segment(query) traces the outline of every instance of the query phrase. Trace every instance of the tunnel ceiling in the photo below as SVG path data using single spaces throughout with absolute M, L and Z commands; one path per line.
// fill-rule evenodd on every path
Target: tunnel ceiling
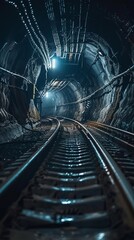
M 14 1 L 2 0 L 0 4 L 1 30 L 2 30 L 1 47 L 7 41 L 16 41 L 19 45 L 28 40 L 43 64 L 48 68 L 50 63 L 49 58 L 56 54 L 56 56 L 63 60 L 63 62 L 68 63 L 79 64 L 81 58 L 84 51 L 87 59 L 88 57 L 89 64 L 93 62 L 96 55 L 107 57 L 112 58 L 108 60 L 112 66 L 112 62 L 116 61 L 116 55 L 120 61 L 121 59 L 121 52 L 120 54 L 121 45 L 125 45 L 121 37 L 123 33 L 123 23 L 130 24 L 130 19 L 133 15 L 132 10 L 132 1 L 109 1 L 109 5 L 106 1 L 93 0 L 95 1 L 87 0 L 43 0 L 28 0 Z M 99 61 L 95 64 L 96 68 L 99 68 L 99 64 L 104 64 L 104 59 Z M 113 70 L 113 74 L 117 73 L 117 70 Z M 128 46 L 124 46 L 124 52 Z M 112 30 L 112 36 L 110 35 Z M 28 54 L 31 54 L 30 50 Z
M 44 95 L 48 92 L 54 93 L 53 98 L 56 106 L 61 100 L 61 105 L 66 103 L 73 102 L 84 97 L 92 93 L 101 87 L 109 83 L 112 78 L 132 65 L 133 59 L 133 40 L 134 36 L 133 31 L 133 1 L 129 0 L 109 1 L 105 0 L 23 0 L 19 1 L 15 0 L 0 0 L 0 28 L 1 32 L 0 45 L 0 59 L 1 75 L 10 79 L 7 70 L 20 76 L 16 76 L 22 78 L 23 82 L 17 83 L 17 86 L 27 89 L 27 82 L 30 81 L 35 84 L 40 94 Z M 56 58 L 56 68 L 52 70 L 52 60 Z M 81 106 L 78 108 L 82 111 Z

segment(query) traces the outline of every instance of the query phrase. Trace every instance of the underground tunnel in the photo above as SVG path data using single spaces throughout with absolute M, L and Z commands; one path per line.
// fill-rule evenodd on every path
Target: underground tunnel
M 35 123 L 41 117 L 52 115 L 53 116 L 59 115 L 73 118 L 83 122 L 90 120 L 102 122 L 126 130 L 133 132 L 134 127 L 133 100 L 133 6 L 132 1 L 123 1 L 110 1 L 109 4 L 104 1 L 80 1 L 79 5 L 76 1 L 41 1 L 19 1 L 1 1 L 0 6 L 0 27 L 1 31 L 0 48 L 0 70 L 1 84 L 0 118 L 1 124 L 10 125 L 10 121 L 13 126 L 24 124 L 30 120 Z
M 134 3 L 130 0 L 66 0 L 1 0 L 0 3 L 0 150 L 7 143 L 11 143 L 15 141 L 23 141 L 23 136 L 28 132 L 36 135 L 36 129 L 38 129 L 37 136 L 33 136 L 34 141 L 42 138 L 43 129 L 39 129 L 42 120 L 48 129 L 50 123 L 54 119 L 63 117 L 77 121 L 86 126 L 90 123 L 106 125 L 133 135 L 134 129 L 134 20 Z M 3 167 L 3 159 L 10 160 L 16 152 L 6 157 L 3 152 L 0 158 L 0 168 Z M 111 238 L 104 238 L 100 236 L 92 239 L 113 239 Z M 19 153 L 26 151 L 25 147 Z M 27 141 L 30 141 L 31 134 Z

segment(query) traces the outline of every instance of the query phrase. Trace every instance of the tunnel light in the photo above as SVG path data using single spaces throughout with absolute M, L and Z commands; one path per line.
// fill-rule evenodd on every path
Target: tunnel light
M 103 56 L 102 52 L 99 51 L 99 55 L 102 56 Z
M 49 93 L 47 92 L 46 91 L 45 97 L 48 98 L 49 97 Z
M 52 58 L 51 63 L 51 68 L 54 69 L 56 68 L 56 59 L 54 58 Z

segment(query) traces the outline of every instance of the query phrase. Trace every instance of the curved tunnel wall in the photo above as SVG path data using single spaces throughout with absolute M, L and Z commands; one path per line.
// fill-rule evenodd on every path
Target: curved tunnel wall
M 107 5 L 107 12 L 98 5 L 94 6 L 94 2 L 92 2 L 91 14 L 87 25 L 87 30 L 85 40 L 85 44 L 79 42 L 78 50 L 83 49 L 80 58 L 79 65 L 75 66 L 72 62 L 67 62 L 68 68 L 63 64 L 65 67 L 55 74 L 54 70 L 51 77 L 47 76 L 47 69 L 36 51 L 33 50 L 28 39 L 27 35 L 23 36 L 25 30 L 23 26 L 21 34 L 24 38 L 20 41 L 19 37 L 15 34 L 16 29 L 12 30 L 12 36 L 8 39 L 3 37 L 2 40 L 0 54 L 0 66 L 14 73 L 18 73 L 27 79 L 30 83 L 21 78 L 0 70 L 0 76 L 1 80 L 0 87 L 0 121 L 2 122 L 15 118 L 20 123 L 25 123 L 29 117 L 33 122 L 35 116 L 35 121 L 39 119 L 37 111 L 34 105 L 39 97 L 39 95 L 48 84 L 52 77 L 57 78 L 61 81 L 71 82 L 64 88 L 50 91 L 52 95 L 51 100 L 42 97 L 42 115 L 62 115 L 74 118 L 81 121 L 94 120 L 103 122 L 132 131 L 134 130 L 133 95 L 134 91 L 133 74 L 131 72 L 116 80 L 110 85 L 106 86 L 112 78 L 129 67 L 134 63 L 133 29 L 131 32 L 132 17 L 130 13 L 124 11 L 124 21 L 120 11 L 116 10 L 116 3 L 110 10 Z M 97 26 L 99 25 L 94 19 L 98 13 L 98 9 L 100 9 L 99 18 L 104 27 L 102 32 Z M 103 88 L 92 97 L 88 97 L 100 88 Z M 60 58 L 60 63 L 64 62 L 64 58 Z M 91 24 L 90 17 L 93 19 L 93 27 Z M 80 35 L 79 37 L 80 41 L 84 37 Z M 35 93 L 35 87 L 40 91 Z M 50 51 L 53 53 L 53 46 Z M 7 29 L 3 34 L 7 34 Z M 37 106 L 40 112 L 41 108 Z M 8 21 L 5 25 L 8 26 Z M 74 31 L 74 36 L 77 34 Z M 86 100 L 81 100 L 86 98 L 88 99 Z M 18 44 L 16 40 L 20 42 Z M 13 85 L 12 87 L 8 85 Z
M 77 86 L 74 91 L 73 86 L 72 88 L 74 92 L 77 92 L 75 100 L 71 99 L 65 99 L 65 97 L 61 100 L 59 95 L 59 100 L 56 104 L 55 115 L 62 115 L 75 118 L 75 119 L 84 121 L 91 120 L 95 120 L 116 126 L 131 131 L 133 131 L 134 126 L 133 125 L 134 120 L 133 109 L 133 82 L 132 73 L 131 73 L 120 78 L 115 81 L 109 86 L 108 84 L 114 76 L 119 74 L 119 64 L 117 59 L 115 56 L 113 57 L 114 54 L 110 46 L 102 38 L 102 43 L 100 40 L 100 46 L 95 40 L 93 43 L 93 33 L 92 36 L 92 44 L 86 44 L 81 61 L 81 74 L 78 79 L 76 79 L 81 87 Z M 105 86 L 108 85 L 107 87 L 103 89 L 91 99 L 77 103 L 81 99 L 89 95 L 90 96 L 95 91 L 101 87 Z M 63 97 L 65 93 L 65 89 L 63 89 L 60 94 L 60 95 L 64 92 Z M 70 91 L 66 90 L 66 94 Z M 75 102 L 75 104 L 72 103 Z

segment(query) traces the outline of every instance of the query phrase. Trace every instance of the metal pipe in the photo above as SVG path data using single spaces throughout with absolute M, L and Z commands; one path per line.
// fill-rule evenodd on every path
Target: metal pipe
M 83 50 L 85 40 L 86 36 L 86 32 L 87 24 L 88 16 L 89 12 L 90 0 L 89 0 L 86 14 L 84 28 L 84 32 L 83 37 L 82 44 L 80 48 L 80 54 L 78 56 L 78 63 L 80 58 L 80 57 Z
M 79 17 L 79 22 L 78 29 L 77 38 L 76 42 L 77 42 L 75 51 L 77 54 L 79 45 L 79 40 L 81 28 L 81 20 L 82 6 L 82 0 L 80 0 L 80 4 Z M 77 61 L 77 55 L 74 56 L 74 61 Z

